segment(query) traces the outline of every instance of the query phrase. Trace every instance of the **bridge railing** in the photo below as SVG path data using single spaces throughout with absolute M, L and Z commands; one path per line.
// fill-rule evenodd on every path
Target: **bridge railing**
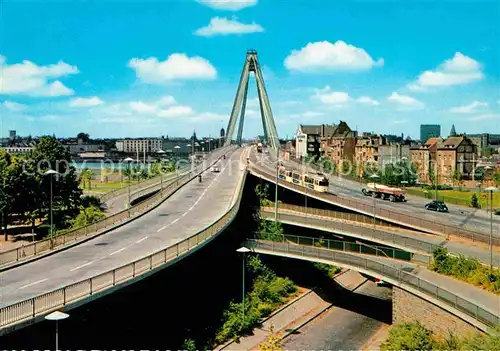
M 403 250 L 384 246 L 363 244 L 342 240 L 338 240 L 323 238 L 303 236 L 298 235 L 284 234 L 280 239 L 272 242 L 278 242 L 285 243 L 288 245 L 310 246 L 335 250 L 360 254 L 379 256 L 384 257 L 407 261 L 412 261 L 414 257 L 413 253 Z
M 441 233 L 450 236 L 450 235 L 484 243 L 489 243 L 491 239 L 489 235 L 461 228 L 456 226 L 434 221 L 428 219 L 410 215 L 391 210 L 370 204 L 358 199 L 342 197 L 332 194 L 324 193 L 313 191 L 308 191 L 307 195 L 321 200 L 353 210 L 362 212 L 368 215 L 373 214 L 378 218 L 399 223 L 403 225 L 428 231 L 435 233 Z M 270 180 L 275 183 L 276 177 L 253 166 L 250 167 L 252 173 Z M 278 182 L 281 186 L 289 188 L 301 193 L 305 193 L 304 187 L 288 182 L 279 179 Z M 496 246 L 500 246 L 500 238 L 495 236 L 492 240 L 492 244 Z
M 253 249 L 290 254 L 310 258 L 316 258 L 330 261 L 334 264 L 345 265 L 361 269 L 389 282 L 392 280 L 394 284 L 404 288 L 408 286 L 419 292 L 442 302 L 487 326 L 497 326 L 500 322 L 500 318 L 497 313 L 492 312 L 464 298 L 459 296 L 444 288 L 397 267 L 382 263 L 366 256 L 359 256 L 340 251 L 310 246 L 300 245 L 291 245 L 284 243 L 252 239 L 254 240 L 248 240 L 243 244 L 248 248 Z
M 237 200 L 229 210 L 212 224 L 206 228 L 176 244 L 160 250 L 150 255 L 88 279 L 85 279 L 53 291 L 4 307 L 0 309 L 0 329 L 47 313 L 96 294 L 131 280 L 137 279 L 167 263 L 172 263 L 188 253 L 200 247 L 204 243 L 218 234 L 232 222 L 238 212 L 246 176 L 245 172 L 235 192 Z
M 164 183 L 163 190 L 133 206 L 124 210 L 88 225 L 66 231 L 61 232 L 56 235 L 9 250 L 0 252 L 0 267 L 30 258 L 39 255 L 44 254 L 52 250 L 60 248 L 86 237 L 91 237 L 108 228 L 131 219 L 140 215 L 147 210 L 157 205 L 181 187 L 193 179 L 200 173 L 205 170 L 198 167 L 181 175 L 176 179 L 172 181 Z M 217 158 L 213 163 L 218 162 Z
M 439 246 L 419 239 L 405 236 L 389 231 L 383 227 L 377 226 L 375 228 L 346 222 L 338 221 L 335 211 L 327 212 L 329 210 L 319 210 L 314 208 L 305 210 L 305 208 L 298 206 L 292 206 L 293 210 L 284 209 L 281 205 L 278 207 L 279 219 L 286 221 L 287 220 L 307 226 L 319 227 L 324 228 L 330 231 L 336 231 L 340 234 L 350 235 L 349 234 L 362 236 L 365 238 L 379 240 L 385 243 L 394 245 L 431 254 Z M 320 226 L 308 219 L 307 215 L 315 215 L 323 217 L 331 218 L 331 220 L 323 221 Z M 274 209 L 268 208 L 261 208 L 262 213 L 266 213 L 265 216 L 271 219 L 271 211 L 274 215 Z M 330 216 L 333 212 L 334 216 Z

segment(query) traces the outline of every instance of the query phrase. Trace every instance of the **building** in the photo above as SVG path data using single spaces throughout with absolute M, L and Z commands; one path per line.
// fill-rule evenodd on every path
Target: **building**
M 82 139 L 77 139 L 76 144 L 74 141 L 65 143 L 64 145 L 69 151 L 72 156 L 75 156 L 81 153 L 85 153 L 104 152 L 104 145 L 100 144 L 94 144 L 84 143 Z
M 378 148 L 378 159 L 379 167 L 382 168 L 389 164 L 394 164 L 404 159 L 410 160 L 410 145 L 402 143 L 390 143 L 386 145 L 380 145 Z
M 299 125 L 298 129 L 295 135 L 296 145 L 295 150 L 297 159 L 308 156 L 310 157 L 312 156 L 319 157 L 322 153 L 321 146 L 321 142 L 324 141 L 334 135 L 337 130 L 337 125 L 327 125 L 323 124 L 321 125 Z
M 436 161 L 437 152 L 439 145 L 444 141 L 440 136 L 435 138 L 429 138 L 423 145 L 410 147 L 410 162 L 414 165 L 416 169 L 419 182 L 424 183 L 430 183 L 431 181 L 430 177 L 431 169 L 436 169 L 432 166 Z
M 357 167 L 357 175 L 362 176 L 369 167 L 374 167 L 378 166 L 379 160 L 379 146 L 387 144 L 387 140 L 384 136 L 375 135 L 364 133 L 363 136 L 357 139 L 355 149 L 355 163 Z
M 9 130 L 9 139 L 10 141 L 14 141 L 16 138 L 16 130 Z
M 352 164 L 354 162 L 356 141 L 356 132 L 351 130 L 351 129 L 344 121 L 340 121 L 330 137 L 321 142 L 321 149 L 323 153 L 323 156 L 331 160 L 338 170 L 344 160 Z
M 455 183 L 454 179 L 454 175 L 457 170 L 463 179 L 471 179 L 473 171 L 475 167 L 477 150 L 477 146 L 473 143 L 471 139 L 463 135 L 459 135 L 461 136 L 449 137 L 438 146 L 436 156 L 438 171 L 438 182 L 441 183 L 451 184 Z
M 421 125 L 420 128 L 420 139 L 422 142 L 426 141 L 430 138 L 439 137 L 441 136 L 441 126 L 439 125 L 429 125 L 425 124 L 427 125 Z
M 125 139 L 116 141 L 116 147 L 117 151 L 121 152 L 130 153 L 153 153 L 158 151 L 163 148 L 163 140 L 159 138 L 153 138 L 149 139 Z
M 5 151 L 10 154 L 22 153 L 22 154 L 30 152 L 32 149 L 33 151 L 33 147 L 23 147 L 14 146 L 10 147 L 0 147 L 0 149 Z

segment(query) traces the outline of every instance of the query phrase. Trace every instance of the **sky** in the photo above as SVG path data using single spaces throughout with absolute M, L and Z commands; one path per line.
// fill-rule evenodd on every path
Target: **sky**
M 5 137 L 12 128 L 20 135 L 53 135 L 70 138 L 80 132 L 89 133 L 91 137 L 133 137 L 190 136 L 194 129 L 199 136 L 218 136 L 220 129 L 227 127 L 247 49 L 257 50 L 279 136 L 292 138 L 299 124 L 335 124 L 345 120 L 354 130 L 409 136 L 418 140 L 420 124 L 442 124 L 442 136 L 447 136 L 453 123 L 458 133 L 500 133 L 500 1 L 416 1 L 246 0 L 64 1 L 2 0 L 0 6 L 0 135 Z M 250 86 L 243 137 L 251 138 L 262 133 L 256 89 L 252 79 Z

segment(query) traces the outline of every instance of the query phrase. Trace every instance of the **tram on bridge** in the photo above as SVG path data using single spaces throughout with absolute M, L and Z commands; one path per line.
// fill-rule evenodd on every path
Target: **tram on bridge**
M 282 166 L 278 167 L 278 178 L 291 183 L 296 184 L 300 186 L 306 187 L 315 191 L 322 192 L 328 192 L 329 183 L 328 179 L 321 173 L 312 173 L 308 172 L 302 173 L 296 170 L 292 169 Z

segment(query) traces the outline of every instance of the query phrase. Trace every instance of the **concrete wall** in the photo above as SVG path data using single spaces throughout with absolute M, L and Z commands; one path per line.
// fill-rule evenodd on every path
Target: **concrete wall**
M 419 297 L 397 287 L 393 285 L 393 324 L 406 322 L 410 322 L 419 320 L 424 326 L 431 330 L 437 335 L 443 337 L 448 336 L 448 331 L 453 331 L 454 335 L 464 336 L 477 332 L 477 329 L 473 326 L 443 309 Z

